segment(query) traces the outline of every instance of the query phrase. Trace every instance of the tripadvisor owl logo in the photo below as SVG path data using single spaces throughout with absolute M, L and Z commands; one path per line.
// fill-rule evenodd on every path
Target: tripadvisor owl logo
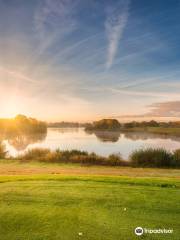
M 135 230 L 135 234 L 139 236 L 143 234 L 143 228 L 141 227 L 136 227 Z

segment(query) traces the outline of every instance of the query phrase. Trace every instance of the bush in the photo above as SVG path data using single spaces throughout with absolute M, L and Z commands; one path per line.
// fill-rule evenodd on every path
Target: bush
M 176 168 L 180 167 L 180 149 L 176 150 L 173 154 L 170 152 L 160 148 L 156 149 L 150 148 L 137 150 L 132 153 L 130 157 L 130 161 L 126 161 L 122 159 L 121 155 L 112 154 L 107 157 L 100 156 L 94 153 L 89 153 L 85 151 L 73 150 L 69 150 L 61 151 L 58 149 L 54 151 L 48 149 L 38 148 L 30 149 L 20 156 L 16 158 L 18 159 L 31 161 L 34 160 L 47 162 L 68 163 L 77 163 L 85 165 L 92 165 L 115 166 L 121 166 L 144 167 L 156 167 L 160 168 L 167 167 Z M 5 158 L 3 154 L 7 154 L 3 148 L 0 151 L 0 157 Z
M 2 143 L 0 143 L 0 159 L 2 159 L 6 158 L 8 151 L 7 153 L 6 148 L 4 144 Z
M 169 152 L 164 149 L 158 148 L 160 149 L 155 149 L 150 148 L 146 149 L 143 149 L 137 150 L 132 153 L 130 157 L 130 163 L 132 166 L 139 167 L 169 167 L 173 166 L 173 155 Z
M 173 160 L 174 167 L 180 167 L 180 149 L 176 149 L 178 150 L 174 151 L 173 159 L 174 161 Z
M 104 165 L 105 158 L 103 157 L 98 156 L 94 153 L 91 153 L 87 155 L 75 155 L 71 157 L 70 157 L 69 161 L 73 163 L 79 163 L 87 165 Z
M 68 151 L 70 150 L 61 151 L 58 149 L 54 151 L 50 151 L 49 149 L 37 148 L 33 149 L 30 149 L 20 156 L 17 157 L 18 159 L 31 161 L 33 160 L 49 162 L 66 163 L 78 163 L 88 165 L 94 165 L 115 166 L 125 166 L 129 165 L 127 161 L 123 160 L 120 155 L 117 155 L 113 154 L 108 157 L 103 157 L 98 155 L 94 153 L 88 153 L 84 151 L 74 150 Z
M 123 160 L 121 156 L 122 155 L 111 154 L 110 156 L 109 154 L 108 160 L 107 158 L 109 165 L 116 166 L 125 166 L 129 165 L 128 162 L 128 161 Z
M 18 159 L 25 160 L 40 160 L 42 161 L 47 159 L 47 156 L 52 152 L 48 149 L 44 148 L 33 148 L 35 149 L 30 149 L 28 150 L 23 154 L 17 157 Z
M 50 151 L 49 149 L 37 148 L 33 149 L 30 149 L 20 156 L 16 157 L 19 159 L 32 161 L 33 160 L 49 162 L 70 163 L 77 163 L 91 165 L 97 165 L 118 166 L 126 166 L 128 161 L 124 161 L 121 157 L 122 156 L 114 155 L 110 155 L 109 157 L 105 157 L 99 156 L 94 153 L 88 153 L 84 151 L 74 150 L 68 151 L 70 150 L 61 151 L 58 149 L 54 151 Z
M 121 127 L 121 125 L 118 120 L 114 119 L 104 119 L 97 121 L 93 122 L 93 124 L 87 124 L 85 130 L 88 130 L 86 131 L 91 130 L 89 131 L 94 130 L 109 130 L 111 131 L 115 130 L 119 130 Z

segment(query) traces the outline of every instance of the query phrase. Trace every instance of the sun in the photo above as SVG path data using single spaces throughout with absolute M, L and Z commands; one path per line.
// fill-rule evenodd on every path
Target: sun
M 1 116 L 6 118 L 10 118 L 14 117 L 20 113 L 21 113 L 22 109 L 22 104 L 19 100 L 18 98 L 12 97 L 8 99 L 7 99 L 0 104 L 1 106 Z

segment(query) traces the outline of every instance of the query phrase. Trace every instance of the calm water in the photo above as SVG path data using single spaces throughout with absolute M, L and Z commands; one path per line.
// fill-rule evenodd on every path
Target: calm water
M 21 153 L 26 150 L 30 148 L 39 147 L 51 148 L 52 149 L 71 150 L 72 149 L 85 150 L 89 152 L 94 152 L 101 155 L 106 156 L 113 153 L 120 153 L 126 159 L 133 150 L 138 149 L 144 147 L 163 147 L 167 149 L 172 150 L 180 148 L 180 138 L 176 137 L 167 137 L 163 135 L 152 134 L 144 133 L 130 133 L 102 132 L 94 133 L 90 134 L 85 132 L 82 128 L 54 128 L 49 128 L 46 135 L 40 135 L 22 136 L 4 140 L 7 148 L 10 154 L 14 156 Z

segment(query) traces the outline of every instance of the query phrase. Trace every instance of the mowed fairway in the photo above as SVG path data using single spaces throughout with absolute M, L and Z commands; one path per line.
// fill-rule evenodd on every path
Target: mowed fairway
M 39 163 L 38 162 L 24 163 L 17 161 L 12 161 L 0 160 L 0 240 L 72 240 L 76 239 L 99 240 L 136 239 L 140 238 L 145 239 L 179 239 L 180 233 L 180 170 L 166 169 L 147 169 L 119 167 L 115 168 L 111 167 L 106 167 L 71 165 Z M 134 233 L 134 229 L 138 226 L 149 228 L 162 228 L 173 229 L 175 233 L 166 235 L 162 234 L 144 235 L 138 238 Z
M 0 240 L 73 240 L 77 239 L 96 240 L 121 240 L 144 239 L 180 239 L 180 183 L 178 178 L 143 178 L 123 177 L 93 176 L 63 176 L 48 174 L 50 175 L 18 176 L 0 176 Z M 138 226 L 149 228 L 165 228 L 174 230 L 174 234 L 146 234 L 141 237 L 134 235 L 134 229 Z

